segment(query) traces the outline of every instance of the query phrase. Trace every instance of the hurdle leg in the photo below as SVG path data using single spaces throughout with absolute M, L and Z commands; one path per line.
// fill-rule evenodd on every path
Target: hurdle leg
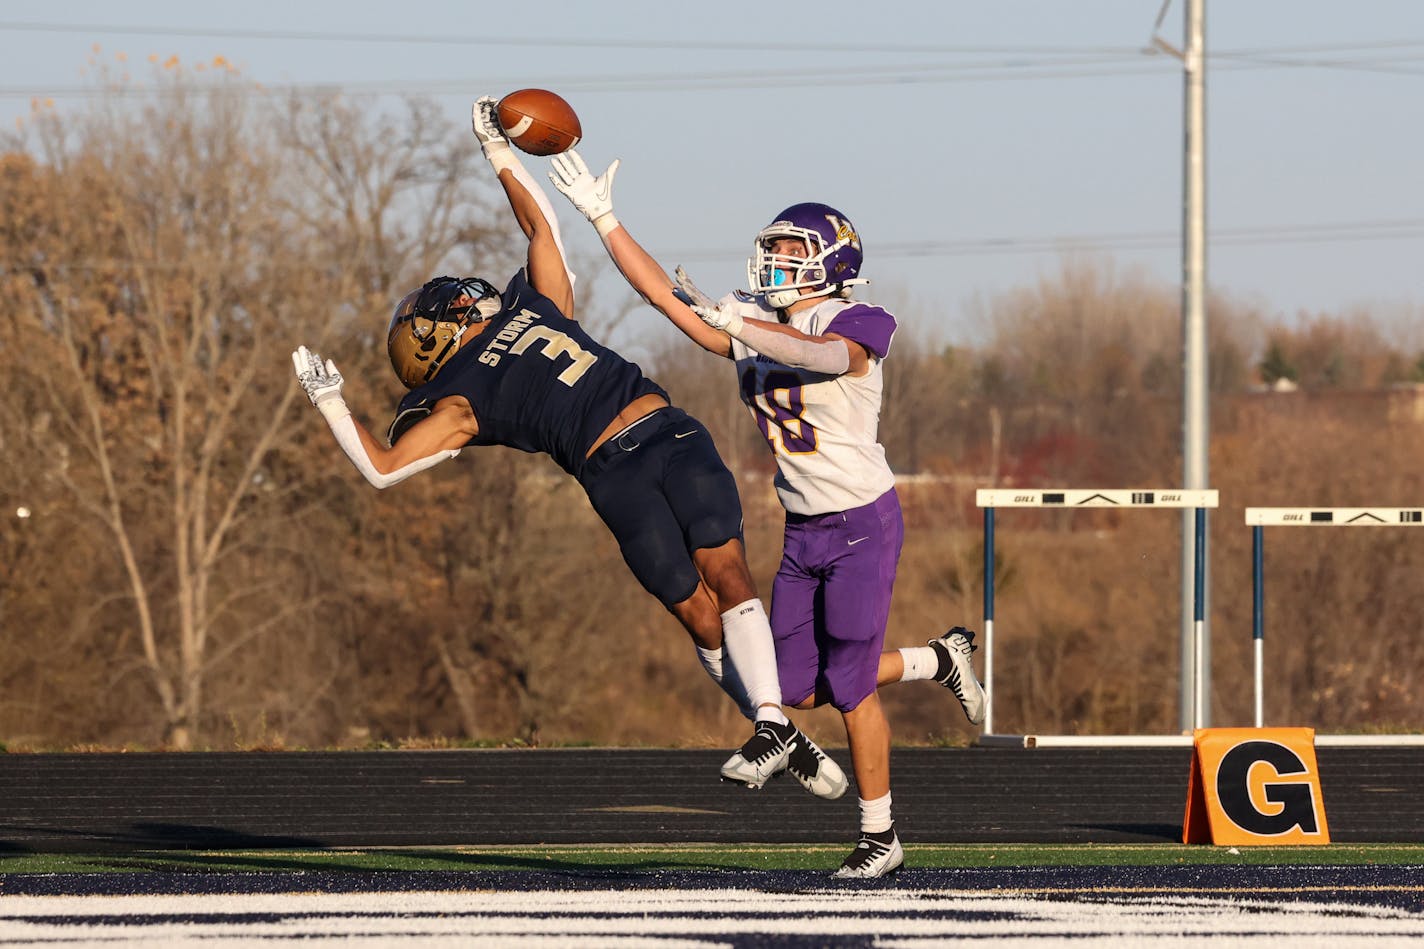
M 1206 727 L 1208 717 L 1205 707 L 1205 693 L 1206 671 L 1204 667 L 1205 643 L 1204 605 L 1205 597 L 1205 537 L 1206 509 L 1199 507 L 1195 511 L 1194 556 L 1193 635 L 1193 686 L 1194 728 L 1198 729 Z
M 994 696 L 993 675 L 994 577 L 994 507 L 985 507 L 983 516 L 984 534 L 984 582 L 983 607 L 985 716 L 983 726 L 983 734 L 994 734 L 993 721 L 993 702 Z
M 1264 727 L 1263 698 L 1264 665 L 1263 660 L 1264 631 L 1263 586 L 1263 526 L 1257 525 L 1252 528 L 1253 550 L 1253 640 L 1254 662 L 1254 721 L 1257 728 Z

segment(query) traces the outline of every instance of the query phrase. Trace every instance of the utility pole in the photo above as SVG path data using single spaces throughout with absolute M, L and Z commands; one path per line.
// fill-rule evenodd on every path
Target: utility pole
M 1184 64 L 1185 87 L 1184 108 L 1185 133 L 1182 310 L 1183 350 L 1183 487 L 1190 490 L 1208 488 L 1209 421 L 1206 313 L 1205 162 L 1205 64 L 1204 31 L 1205 0 L 1186 0 Z M 1197 555 L 1209 566 L 1208 529 L 1199 552 L 1195 547 L 1195 512 L 1183 510 L 1181 540 L 1181 727 L 1183 731 L 1210 726 L 1210 571 L 1205 569 L 1202 596 L 1197 599 L 1194 578 Z

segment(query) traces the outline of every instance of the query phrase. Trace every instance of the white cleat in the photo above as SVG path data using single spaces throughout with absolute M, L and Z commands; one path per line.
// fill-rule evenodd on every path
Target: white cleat
M 904 862 L 903 850 L 893 827 L 886 831 L 878 833 L 863 833 L 856 847 L 832 876 L 836 879 L 876 879 L 892 874 L 901 868 Z
M 969 721 L 976 726 L 984 721 L 986 703 L 984 690 L 974 674 L 971 657 L 978 647 L 972 643 L 976 633 L 963 627 L 954 627 L 941 637 L 929 641 L 929 645 L 939 657 L 939 667 L 933 679 L 952 691 L 959 700 Z
M 787 770 L 808 791 L 821 799 L 834 800 L 844 795 L 849 785 L 848 779 L 839 765 L 827 755 L 807 736 L 798 729 L 795 739 L 795 746 L 788 758 Z
M 765 720 L 757 723 L 753 736 L 722 765 L 721 774 L 723 780 L 742 784 L 751 789 L 759 789 L 770 779 L 787 768 L 789 758 L 798 743 L 796 739 L 800 734 L 793 724 L 783 725 Z

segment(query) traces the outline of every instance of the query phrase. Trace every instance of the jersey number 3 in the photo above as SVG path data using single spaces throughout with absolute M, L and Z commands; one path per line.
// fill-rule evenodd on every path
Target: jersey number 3
M 752 408 L 757 424 L 774 451 L 779 449 L 789 454 L 808 454 L 817 450 L 817 432 L 804 417 L 805 406 L 798 377 L 790 372 L 768 372 L 761 389 L 757 392 L 757 370 L 750 368 L 744 372 L 741 382 L 744 401 Z
M 559 373 L 557 379 L 566 386 L 572 387 L 597 360 L 597 356 L 584 350 L 572 339 L 562 332 L 543 326 L 535 326 L 524 332 L 510 350 L 513 355 L 521 354 L 536 341 L 547 342 L 540 352 L 553 362 L 562 354 L 568 354 L 573 360 L 572 364 Z

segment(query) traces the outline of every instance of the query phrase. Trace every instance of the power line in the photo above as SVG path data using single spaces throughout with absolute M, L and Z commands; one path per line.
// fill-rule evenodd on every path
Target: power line
M 876 257 L 897 258 L 983 256 L 1055 253 L 1075 250 L 1128 251 L 1167 249 L 1179 246 L 1181 237 L 1174 231 L 978 238 L 946 241 L 904 241 L 871 244 L 871 251 Z M 1209 243 L 1214 246 L 1281 245 L 1312 243 L 1344 243 L 1361 241 L 1414 240 L 1424 238 L 1424 218 L 1412 218 L 1281 226 L 1262 226 L 1221 229 L 1210 232 Z M 704 249 L 661 252 L 665 259 L 696 260 L 721 259 L 740 256 L 740 249 Z
M 655 40 L 477 36 L 448 34 L 399 34 L 362 32 L 196 28 L 165 26 L 130 26 L 114 24 L 82 24 L 0 21 L 0 30 L 123 35 L 158 35 L 215 38 L 429 45 L 468 45 L 502 47 L 620 48 L 636 49 L 798 52 L 879 52 L 941 54 L 1107 54 L 1136 55 L 1142 51 L 1134 47 L 1034 46 L 966 46 L 935 44 L 896 44 L 800 42 L 792 41 L 758 42 L 744 39 L 687 41 L 662 38 Z
M 1424 61 L 1424 51 L 1407 55 L 1398 54 L 1367 59 L 1305 59 L 1287 56 L 1243 53 L 1223 53 L 1209 58 L 1215 61 L 1232 62 L 1274 68 L 1313 69 L 1333 69 L 1401 75 L 1424 75 L 1424 70 L 1416 68 L 1405 68 L 1392 64 Z
M 1040 62 L 1006 61 L 936 65 L 863 65 L 855 69 L 764 70 L 580 76 L 539 76 L 538 81 L 566 92 L 704 91 L 763 87 L 772 84 L 785 87 L 903 86 L 984 82 L 1086 79 L 1169 75 L 1174 67 L 1143 54 L 1135 62 L 1103 57 L 1047 60 Z M 432 80 L 414 79 L 264 83 L 232 87 L 234 94 L 265 94 L 273 92 L 303 96 L 349 95 L 356 97 L 422 94 L 466 94 L 471 89 L 520 84 L 517 78 L 506 74 L 496 77 L 470 77 Z M 0 86 L 0 98 L 50 98 L 59 99 L 148 96 L 161 87 L 135 84 L 102 86 Z M 1216 70 L 1232 72 L 1269 68 L 1337 68 L 1402 75 L 1424 75 L 1424 69 L 1391 68 L 1366 62 L 1326 61 L 1307 62 L 1224 55 Z
M 939 84 L 1007 80 L 1025 81 L 1169 74 L 1169 65 L 1145 60 L 1113 66 L 1103 59 L 1087 58 L 1079 60 L 1061 60 L 1044 66 L 1014 62 L 938 66 L 866 65 L 853 69 L 817 68 L 801 70 L 734 71 L 578 76 L 541 76 L 539 82 L 566 92 L 707 91 L 715 89 L 757 88 L 776 83 L 779 87 L 814 86 L 820 87 Z M 406 94 L 468 94 L 470 89 L 519 84 L 507 74 L 497 77 L 469 77 L 435 80 L 399 79 L 328 82 L 264 83 L 247 88 L 239 86 L 232 91 L 242 94 L 280 92 L 301 95 L 333 95 L 372 96 Z M 0 98 L 91 98 L 107 96 L 132 97 L 149 95 L 159 87 L 150 85 L 118 85 L 101 88 L 86 86 L 0 86 Z
M 1135 251 L 1167 249 L 1179 246 L 1180 236 L 1176 231 L 1126 232 L 1111 234 L 980 238 L 945 241 L 906 241 L 874 243 L 870 249 L 874 257 L 892 259 L 1060 253 L 1076 251 Z M 1424 218 L 1412 218 L 1279 226 L 1259 226 L 1223 229 L 1211 232 L 1208 242 L 1213 246 L 1278 245 L 1424 239 Z M 184 269 L 192 265 L 183 261 L 111 257 L 48 262 L 40 265 L 43 269 L 61 271 L 85 271 L 128 267 L 155 270 Z M 675 249 L 658 253 L 667 261 L 693 261 L 741 259 L 746 247 L 732 248 Z M 0 267 L 31 268 L 36 263 L 20 257 L 0 258 Z
M 552 77 L 542 75 L 539 82 L 582 93 L 754 88 L 773 83 L 783 86 L 861 86 L 938 84 L 996 81 L 1035 81 L 1165 74 L 1168 68 L 1153 49 L 1106 46 L 963 46 L 932 44 L 843 44 L 698 40 L 694 41 L 459 36 L 447 34 L 387 34 L 333 31 L 258 30 L 0 21 L 0 30 L 240 38 L 278 40 L 532 47 L 606 47 L 672 50 L 813 52 L 844 51 L 1013 58 L 974 58 L 952 62 L 876 64 L 835 68 L 717 71 Z M 1220 69 L 1301 68 L 1336 68 L 1421 76 L 1424 71 L 1390 65 L 1424 58 L 1424 39 L 1365 43 L 1333 44 L 1224 51 L 1210 56 Z M 338 93 L 356 96 L 465 93 L 472 88 L 509 85 L 511 77 L 506 74 L 494 79 L 405 79 L 264 83 L 261 90 L 306 96 L 326 96 Z M 0 86 L 0 98 L 58 98 L 133 97 L 151 94 L 153 86 L 119 85 L 101 89 L 90 87 Z M 1298 59 L 1295 54 L 1385 53 L 1386 53 L 1386 57 L 1370 59 Z
M 621 38 L 585 38 L 482 36 L 450 34 L 403 34 L 345 31 L 297 30 L 264 30 L 240 28 L 208 28 L 121 24 L 0 21 L 0 30 L 19 32 L 46 32 L 92 34 L 172 36 L 195 38 L 223 38 L 314 42 L 342 42 L 417 45 L 467 45 L 500 47 L 611 48 L 680 51 L 694 50 L 776 52 L 780 53 L 869 52 L 945 55 L 1091 55 L 1135 58 L 1152 51 L 1135 46 L 975 45 L 853 42 L 847 43 L 784 40 L 761 42 L 740 38 L 729 40 L 640 40 Z M 1290 55 L 1305 53 L 1345 53 L 1424 48 L 1424 39 L 1402 39 L 1385 41 L 1317 44 L 1213 51 L 1209 58 L 1249 60 L 1267 57 L 1285 57 L 1272 65 L 1331 66 L 1352 64 L 1341 60 L 1290 60 Z

